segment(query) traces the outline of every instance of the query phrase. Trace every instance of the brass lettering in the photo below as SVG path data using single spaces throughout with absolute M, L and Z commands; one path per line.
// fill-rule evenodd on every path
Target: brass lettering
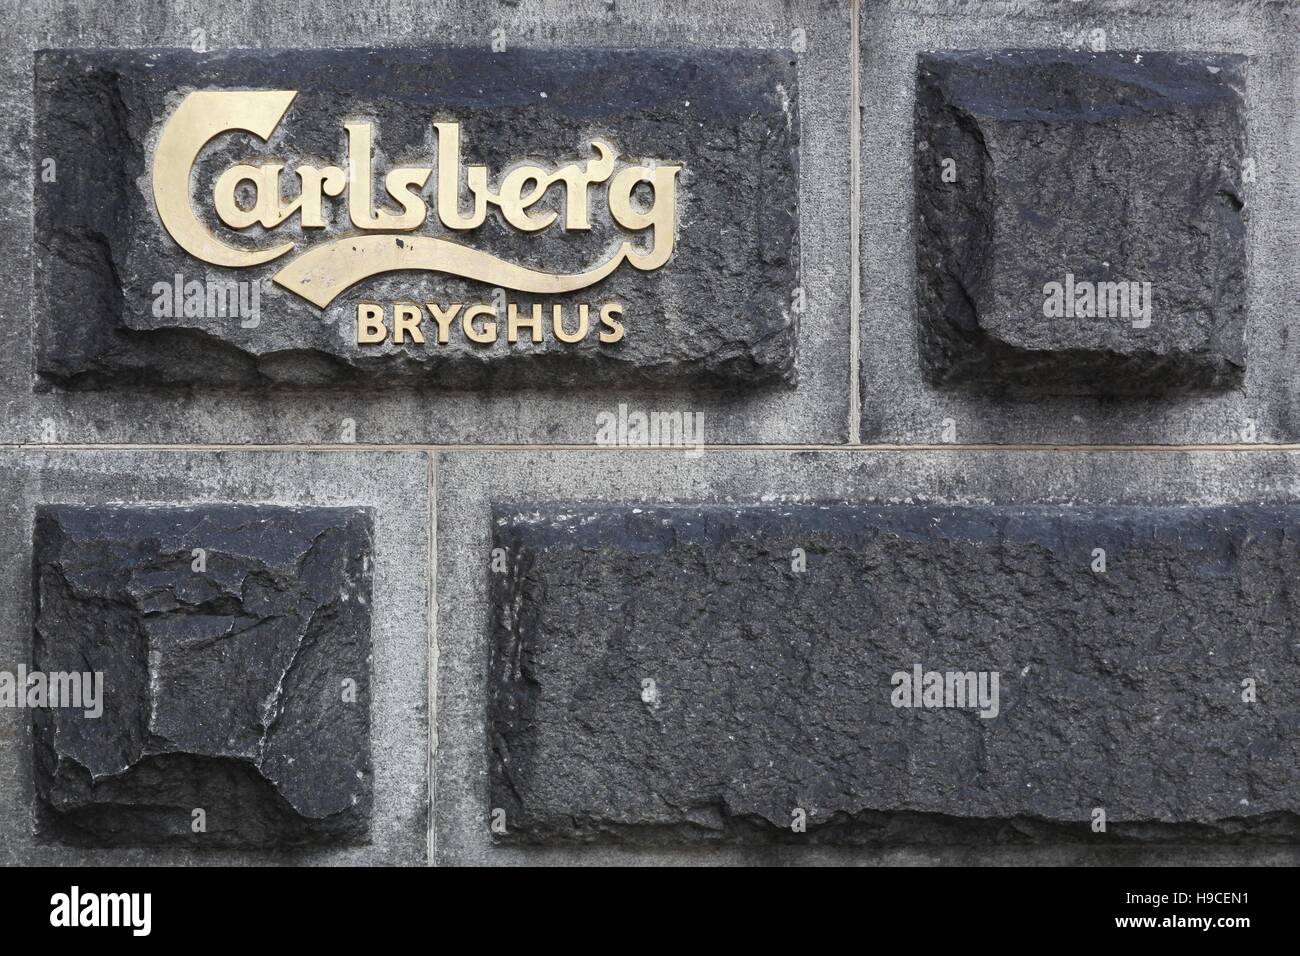
M 659 166 L 652 168 L 637 166 L 620 171 L 611 184 L 609 198 L 610 209 L 615 221 L 626 228 L 636 231 L 651 229 L 651 246 L 647 253 L 630 252 L 628 258 L 633 266 L 644 271 L 651 271 L 663 265 L 672 254 L 675 241 L 675 181 L 681 166 Z M 643 212 L 633 207 L 632 190 L 642 181 L 652 183 L 654 199 L 649 209 Z
M 380 343 L 384 341 L 387 335 L 387 328 L 384 323 L 384 310 L 379 305 L 364 304 L 358 304 L 357 311 L 357 345 Z
M 353 224 L 359 229 L 406 231 L 422 225 L 427 215 L 427 208 L 423 200 L 410 189 L 421 189 L 433 170 L 414 168 L 397 168 L 388 173 L 385 179 L 386 189 L 389 195 L 403 206 L 403 212 L 399 214 L 372 209 L 372 126 L 367 123 L 344 124 L 348 134 L 350 179 L 348 201 L 349 216 Z
M 462 307 L 461 304 L 450 304 L 446 310 L 433 303 L 425 303 L 438 328 L 437 339 L 438 344 L 447 344 L 449 340 L 449 326 Z
M 553 330 L 555 337 L 563 343 L 570 344 L 578 342 L 585 338 L 588 332 L 589 318 L 589 306 L 584 303 L 578 306 L 579 318 L 579 324 L 576 333 L 571 334 L 566 331 L 564 324 L 564 307 L 559 304 L 554 305 L 552 310 Z
M 301 212 L 301 225 L 305 228 L 323 228 L 326 224 L 323 217 L 323 197 L 327 195 L 333 197 L 340 196 L 346 186 L 346 176 L 340 168 L 332 166 L 318 169 L 310 165 L 300 165 L 294 170 L 301 182 L 301 193 L 299 201 Z
M 197 91 L 189 94 L 164 126 L 155 149 L 152 173 L 152 187 L 156 209 L 165 228 L 178 245 L 200 260 L 219 266 L 234 267 L 255 266 L 275 259 L 294 249 L 290 242 L 259 250 L 244 250 L 222 243 L 196 218 L 190 202 L 190 175 L 199 152 L 211 139 L 224 132 L 244 130 L 264 140 L 269 138 L 296 95 L 296 91 L 259 91 L 234 94 L 216 91 Z
M 481 345 L 491 345 L 499 340 L 499 312 L 497 307 L 483 303 L 475 304 L 451 303 L 445 306 L 428 301 L 423 308 L 413 303 L 398 301 L 387 307 L 374 303 L 360 303 L 357 307 L 357 345 L 371 345 L 390 341 L 395 345 L 426 345 L 426 336 L 422 325 L 427 313 L 438 328 L 433 340 L 439 345 L 448 345 L 457 317 L 466 340 Z M 527 330 L 527 339 L 536 344 L 545 341 L 543 304 L 523 305 L 511 302 L 506 304 L 506 341 L 511 344 L 519 343 L 522 330 Z M 566 344 L 583 342 L 592 332 L 590 317 L 593 306 L 587 303 L 575 303 L 578 318 L 576 330 L 569 329 L 564 316 L 565 305 L 552 305 L 551 329 L 556 340 Z M 610 344 L 621 340 L 626 333 L 621 318 L 624 309 L 617 303 L 607 303 L 600 307 L 599 341 Z M 201 304 L 201 283 L 195 282 L 193 291 L 196 304 Z M 169 297 L 173 286 L 163 283 Z M 392 313 L 391 324 L 386 320 L 389 307 Z M 187 309 L 191 306 L 188 297 L 182 308 Z
M 623 312 L 621 305 L 611 303 L 602 307 L 600 315 L 601 324 L 605 326 L 608 331 L 602 330 L 599 336 L 601 343 L 611 344 L 622 340 L 625 334 L 624 325 L 614 316 L 621 316 Z
M 331 237 L 302 251 L 272 276 L 274 281 L 322 309 L 357 282 L 390 271 L 431 271 L 531 294 L 554 295 L 576 292 L 607 278 L 625 262 L 642 271 L 657 270 L 671 258 L 675 246 L 677 177 L 683 167 L 653 162 L 616 169 L 614 148 L 597 138 L 589 143 L 595 157 L 552 169 L 533 163 L 520 163 L 503 172 L 493 188 L 485 165 L 462 166 L 459 122 L 435 122 L 438 167 L 396 167 L 383 174 L 383 197 L 375 197 L 375 132 L 372 122 L 345 122 L 346 166 L 236 163 L 217 175 L 211 199 L 217 221 L 235 232 L 258 226 L 272 232 L 296 216 L 303 231 L 324 229 L 333 218 L 332 200 L 340 199 L 356 235 Z M 151 170 L 153 199 L 164 228 L 181 247 L 204 263 L 233 268 L 257 266 L 295 250 L 291 241 L 252 250 L 225 243 L 195 211 L 190 193 L 194 167 L 205 145 L 220 134 L 241 131 L 268 142 L 297 96 L 296 91 L 208 91 L 190 92 L 163 126 L 154 152 Z M 590 193 L 598 185 L 607 183 L 606 200 L 611 220 L 632 234 L 603 260 L 582 271 L 558 275 L 511 262 L 463 242 L 425 234 L 393 236 L 413 232 L 428 224 L 431 205 L 443 227 L 465 233 L 484 224 L 489 207 L 495 205 L 506 225 L 531 234 L 560 223 L 565 231 L 591 230 Z M 474 342 L 495 342 L 497 316 L 476 326 L 485 313 L 476 307 L 433 314 L 443 343 L 457 313 Z M 536 306 L 532 319 L 507 314 L 507 340 L 515 342 L 520 328 L 527 328 L 534 343 L 541 340 L 541 319 Z M 617 341 L 623 336 L 619 306 L 606 306 L 601 310 L 602 341 Z M 568 333 L 558 312 L 552 325 L 560 342 L 579 341 L 590 320 L 580 308 L 578 332 Z M 394 316 L 394 341 L 423 334 L 405 312 Z M 383 326 L 383 314 L 358 309 L 358 337 L 377 334 L 371 322 Z M 539 206 L 554 187 L 563 190 L 563 213 Z M 291 168 L 298 181 L 298 196 L 285 198 L 282 188 L 285 171 Z M 427 201 L 425 191 L 432 179 L 436 194 Z M 469 194 L 468 212 L 461 206 L 465 189 Z
M 424 334 L 419 328 L 423 315 L 417 306 L 399 304 L 394 307 L 393 328 L 393 344 L 403 344 L 408 333 L 415 344 L 424 344 L 425 340 Z
M 533 305 L 530 319 L 520 319 L 517 304 L 509 303 L 507 310 L 507 341 L 512 344 L 517 341 L 519 328 L 523 326 L 530 329 L 532 342 L 539 344 L 542 340 L 542 308 L 540 304 Z
M 472 341 L 481 344 L 491 344 L 496 341 L 496 309 L 482 305 L 478 305 L 465 310 L 462 317 L 462 325 L 465 336 Z M 493 317 L 489 320 L 484 321 L 481 332 L 474 324 L 473 320 L 480 315 Z

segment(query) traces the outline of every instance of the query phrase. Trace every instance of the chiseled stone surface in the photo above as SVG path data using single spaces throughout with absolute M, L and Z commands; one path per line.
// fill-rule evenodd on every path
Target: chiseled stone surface
M 1245 157 L 1244 58 L 1236 55 L 1040 50 L 977 50 L 920 54 L 915 129 L 917 291 L 922 357 L 935 384 L 971 383 L 990 389 L 1119 395 L 1240 386 L 1245 366 L 1246 254 L 1241 177 Z
M 53 841 L 93 846 L 277 847 L 369 843 L 372 796 L 370 733 L 371 522 L 363 509 L 225 505 L 177 508 L 53 506 L 39 508 L 35 528 L 35 630 L 32 668 L 45 672 L 103 672 L 103 716 L 88 719 L 79 708 L 34 710 L 39 831 Z M 192 811 L 204 809 L 206 832 L 192 832 Z M 344 700 L 343 681 L 355 682 L 355 699 Z M 195 548 L 203 549 L 206 568 L 194 570 Z
M 210 384 L 235 386 L 412 385 L 471 390 L 590 385 L 746 387 L 794 382 L 796 326 L 790 302 L 799 277 L 798 88 L 793 54 L 759 50 L 538 50 L 512 47 L 500 52 L 457 48 L 245 51 L 43 51 L 36 54 L 36 152 L 57 162 L 59 188 L 40 190 L 35 204 L 37 365 L 42 382 L 70 388 Z M 605 261 L 624 239 L 649 249 L 648 230 L 627 231 L 614 221 L 605 198 L 613 180 L 587 188 L 591 228 L 564 231 L 564 188 L 554 185 L 529 214 L 557 211 L 560 220 L 538 232 L 522 232 L 491 208 L 481 228 L 452 232 L 439 223 L 436 122 L 460 122 L 462 211 L 470 208 L 464 166 L 486 165 L 491 187 L 514 164 L 527 159 L 550 169 L 594 159 L 593 138 L 613 146 L 617 171 L 634 164 L 678 165 L 674 253 L 662 267 L 644 272 L 624 263 L 609 277 L 579 292 L 553 296 L 511 291 L 494 300 L 494 283 L 404 270 L 363 280 L 323 309 L 270 282 L 272 275 L 313 245 L 358 234 L 347 215 L 347 195 L 326 200 L 326 227 L 303 230 L 296 219 L 242 236 L 218 220 L 211 201 L 218 174 L 238 163 L 283 162 L 289 199 L 300 189 L 292 170 L 300 161 L 350 170 L 344 121 L 370 121 L 375 139 L 372 184 L 381 209 L 384 173 L 398 165 L 434 168 L 422 191 L 430 216 L 412 235 L 437 235 L 514 264 L 553 274 L 582 273 Z M 267 144 L 247 132 L 219 137 L 200 155 L 191 202 L 202 223 L 230 244 L 256 249 L 291 240 L 296 249 L 264 266 L 231 270 L 207 265 L 180 249 L 158 220 L 152 194 L 151 157 L 161 126 L 187 90 L 222 88 L 297 90 L 298 95 Z M 495 343 L 475 343 L 453 322 L 447 344 L 437 344 L 437 325 L 424 313 L 425 344 L 356 344 L 357 304 L 383 303 L 390 323 L 393 303 L 497 306 Z M 261 283 L 257 324 L 232 316 L 158 315 L 158 283 L 173 284 L 200 280 Z M 506 342 L 507 303 L 543 307 L 544 341 Z M 590 304 L 590 332 L 577 345 L 559 342 L 551 330 L 553 306 L 561 305 L 571 334 L 580 304 Z M 599 315 L 606 302 L 622 305 L 623 340 L 602 343 Z M 632 202 L 649 203 L 654 191 L 642 185 Z
M 495 0 L 386 0 L 380 5 L 301 0 L 290 10 L 274 0 L 190 0 L 185 4 L 96 4 L 78 0 L 35 0 L 0 33 L 0 147 L 8 148 L 0 168 L 0 206 L 11 211 L 10 228 L 0 232 L 0 435 L 5 442 L 320 445 L 355 441 L 368 444 L 593 443 L 598 425 L 594 413 L 616 410 L 621 402 L 646 411 L 706 413 L 710 443 L 844 442 L 850 435 L 851 291 L 850 246 L 851 0 L 807 0 L 775 5 L 768 0 L 710 0 L 666 5 L 658 0 L 621 0 L 615 5 L 587 0 L 510 4 Z M 683 385 L 643 384 L 632 369 L 599 384 L 583 369 L 576 387 L 542 387 L 524 394 L 511 388 L 446 389 L 431 397 L 422 387 L 186 388 L 114 387 L 110 409 L 102 391 L 53 386 L 36 372 L 49 358 L 35 274 L 37 192 L 53 203 L 87 162 L 114 171 L 101 146 L 58 167 L 58 182 L 43 181 L 34 72 L 37 51 L 71 49 L 189 51 L 199 30 L 213 59 L 240 50 L 457 47 L 491 65 L 500 47 L 560 58 L 572 49 L 678 51 L 706 59 L 743 51 L 794 50 L 796 89 L 789 100 L 798 140 L 798 169 L 792 199 L 797 202 L 800 306 L 794 369 L 765 388 L 717 387 L 697 378 Z M 684 301 L 693 349 L 699 328 L 713 328 L 713 294 Z M 561 143 L 567 159 L 585 158 L 586 143 L 606 131 L 596 122 Z M 343 140 L 338 116 L 329 116 L 337 135 L 323 161 L 337 160 Z M 544 164 L 558 160 L 539 145 L 523 159 Z M 294 333 L 315 340 L 319 315 Z M 442 382 L 442 372 L 425 376 L 413 371 L 419 382 Z M 423 144 L 409 159 L 419 163 L 429 158 Z M 784 288 L 780 306 L 788 308 L 795 293 Z M 68 308 L 76 307 L 77 288 L 67 289 Z M 669 148 L 656 143 L 652 156 L 664 156 Z M 737 68 L 727 82 L 747 82 Z M 713 263 L 700 263 L 701 272 L 712 277 Z M 76 339 L 64 344 L 73 352 L 83 347 Z M 329 345 L 344 341 L 335 327 Z M 249 334 L 233 322 L 230 335 Z M 484 145 L 465 134 L 466 147 Z
M 1196 843 L 1295 842 L 1300 836 L 1300 752 L 1293 709 L 1278 705 L 1300 679 L 1293 639 L 1300 610 L 1290 584 L 1300 564 L 1300 509 L 1293 506 L 1083 507 L 805 504 L 783 505 L 503 505 L 495 507 L 493 544 L 508 553 L 508 571 L 491 575 L 490 804 L 505 811 L 507 841 L 543 843 L 574 841 L 675 845 L 700 841 L 868 843 Z M 997 672 L 1000 686 L 991 709 L 895 707 L 893 674 L 926 671 Z M 1254 678 L 1269 705 L 1242 702 L 1243 679 Z M 796 807 L 807 812 L 808 833 L 791 832 Z M 1090 828 L 1098 806 L 1108 815 L 1105 834 Z M 806 555 L 806 571 L 791 567 L 796 548 Z M 1093 569 L 1098 547 L 1105 550 L 1105 572 Z

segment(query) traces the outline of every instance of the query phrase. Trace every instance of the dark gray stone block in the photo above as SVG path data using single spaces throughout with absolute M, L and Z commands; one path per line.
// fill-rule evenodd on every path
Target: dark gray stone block
M 1295 842 L 1300 835 L 1300 739 L 1294 689 L 1300 683 L 1295 576 L 1300 567 L 1300 508 L 1294 506 L 1031 508 L 914 505 L 662 506 L 529 505 L 495 507 L 493 545 L 506 551 L 508 571 L 492 575 L 490 807 L 505 810 L 506 840 L 521 842 L 823 842 L 832 843 Z M 924 672 L 970 672 L 1000 675 L 995 707 L 897 707 L 895 677 L 920 665 Z M 806 812 L 807 833 L 792 832 L 795 809 Z M 1247 678 L 1257 682 L 1257 702 L 1242 700 Z M 1091 828 L 1097 807 L 1106 811 L 1106 832 Z M 1105 550 L 1105 572 L 1092 568 L 1098 548 Z M 806 554 L 806 570 L 794 569 L 795 548 Z
M 102 672 L 104 713 L 96 719 L 78 708 L 34 710 L 38 828 L 46 839 L 91 846 L 184 845 L 199 847 L 275 847 L 368 843 L 372 797 L 369 732 L 371 546 L 369 516 L 355 509 L 216 505 L 179 508 L 47 506 L 38 509 L 35 528 L 36 616 L 32 668 L 42 672 Z M 204 810 L 206 832 L 193 832 L 194 809 Z M 206 568 L 194 571 L 195 548 L 204 549 Z M 346 680 L 355 682 L 354 700 L 344 700 Z
M 745 387 L 793 382 L 796 331 L 790 303 L 799 278 L 797 73 L 791 54 L 765 51 L 693 52 L 511 49 L 497 54 L 475 48 L 287 51 L 42 51 L 35 56 L 36 155 L 56 160 L 59 181 L 38 191 L 35 207 L 36 366 L 41 382 L 76 389 L 165 385 L 280 386 L 405 386 L 482 389 L 587 385 Z M 256 225 L 239 232 L 218 220 L 211 197 L 219 174 L 238 163 L 284 162 L 285 203 L 298 195 L 297 163 L 350 168 L 344 123 L 361 119 L 374 125 L 374 198 L 384 210 L 384 173 L 398 165 L 434 168 L 422 190 L 430 216 L 413 235 L 440 237 L 533 270 L 554 274 L 581 273 L 608 259 L 624 240 L 648 248 L 648 233 L 619 226 L 605 201 L 613 179 L 589 187 L 590 228 L 566 230 L 563 190 L 554 186 L 529 213 L 558 212 L 560 220 L 538 233 L 515 229 L 491 206 L 484 224 L 465 233 L 444 228 L 437 213 L 437 122 L 459 122 L 462 166 L 486 165 L 492 189 L 509 166 L 525 159 L 549 168 L 594 160 L 597 138 L 613 147 L 616 175 L 630 164 L 678 165 L 674 253 L 660 269 L 642 272 L 625 262 L 608 277 L 581 291 L 552 295 L 513 291 L 494 297 L 497 284 L 437 272 L 401 270 L 362 280 L 322 307 L 271 281 L 290 260 L 323 242 L 358 235 L 347 215 L 347 194 L 327 200 L 324 228 L 304 229 L 296 217 L 269 230 Z M 248 133 L 220 135 L 200 154 L 193 177 L 192 206 L 201 224 L 242 249 L 293 241 L 294 251 L 265 265 L 236 269 L 206 264 L 182 250 L 159 222 L 151 186 L 152 151 L 164 124 L 186 91 L 233 88 L 298 91 L 267 143 Z M 391 326 L 394 304 L 499 305 L 495 343 L 470 342 L 455 321 L 445 345 L 429 312 L 422 313 L 425 344 L 356 345 L 357 304 L 380 303 Z M 185 281 L 254 282 L 261 291 L 257 325 L 229 315 L 156 315 L 157 284 L 174 284 L 178 274 Z M 506 342 L 507 305 L 543 308 L 543 341 Z M 553 306 L 563 306 L 567 331 L 575 331 L 579 305 L 590 304 L 590 332 L 576 345 L 558 341 L 552 329 Z M 604 303 L 621 304 L 622 341 L 601 342 L 598 314 Z M 655 195 L 644 183 L 633 194 L 634 207 Z M 469 210 L 469 191 L 462 183 L 462 212 Z
M 931 382 L 1009 394 L 1136 395 L 1240 387 L 1245 369 L 1246 251 L 1241 178 L 1245 151 L 1244 57 L 1219 54 L 979 50 L 920 54 L 915 114 L 916 292 L 922 359 Z

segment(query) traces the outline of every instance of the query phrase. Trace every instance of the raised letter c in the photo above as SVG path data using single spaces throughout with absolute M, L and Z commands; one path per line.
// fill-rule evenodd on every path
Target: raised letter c
M 190 174 L 199 152 L 216 135 L 233 130 L 247 131 L 264 140 L 268 139 L 296 96 L 297 91 L 195 91 L 186 97 L 163 128 L 155 150 L 152 171 L 152 189 L 157 212 L 168 233 L 182 248 L 199 259 L 218 266 L 245 267 L 268 262 L 290 251 L 294 244 L 287 243 L 260 250 L 245 250 L 220 242 L 196 217 L 190 202 Z

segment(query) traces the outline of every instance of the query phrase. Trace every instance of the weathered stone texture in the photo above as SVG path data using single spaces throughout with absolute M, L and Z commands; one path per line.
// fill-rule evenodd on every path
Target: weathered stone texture
M 38 510 L 35 533 L 36 622 L 33 656 L 37 671 L 103 672 L 103 715 L 94 720 L 78 709 L 41 709 L 34 718 L 39 829 L 45 838 L 83 845 L 188 845 L 198 847 L 284 847 L 307 844 L 368 843 L 372 797 L 369 737 L 371 534 L 367 513 L 351 509 L 217 505 L 179 508 L 47 506 Z M 196 807 L 205 810 L 206 833 L 191 828 Z M 195 548 L 204 549 L 206 569 L 194 571 Z M 344 700 L 343 684 L 355 681 L 355 702 Z
M 915 119 L 916 293 L 923 363 L 934 385 L 965 385 L 996 393 L 1135 395 L 1240 386 L 1245 369 L 1246 244 L 1241 177 L 1245 158 L 1244 57 L 1216 54 L 980 50 L 920 54 Z M 1045 316 L 1045 286 L 1074 283 L 1150 283 L 1150 315 L 1124 314 L 1119 299 L 1095 315 Z
M 490 806 L 505 809 L 508 841 L 668 844 L 702 841 L 871 843 L 1294 842 L 1300 835 L 1300 662 L 1294 641 L 1300 614 L 1300 507 L 1039 508 L 827 504 L 782 507 L 497 505 L 493 545 L 507 550 L 509 571 L 493 575 Z M 998 672 L 998 714 L 985 719 L 974 709 L 896 707 L 892 677 L 920 665 L 927 671 Z M 808 833 L 791 832 L 796 807 L 807 812 Z M 1092 832 L 1093 809 L 1107 812 L 1107 832 Z M 1258 702 L 1242 702 L 1246 678 L 1257 682 Z M 1104 574 L 1092 569 L 1098 547 L 1107 554 Z M 806 554 L 806 570 L 795 570 L 796 548 Z
M 480 389 L 597 384 L 742 388 L 794 380 L 796 326 L 790 305 L 799 277 L 797 72 L 790 53 L 734 50 L 705 52 L 511 49 L 496 54 L 478 49 L 259 51 L 44 51 L 36 54 L 36 155 L 56 160 L 59 180 L 36 191 L 36 366 L 42 383 L 74 389 L 154 385 L 295 386 L 406 386 Z M 614 222 L 604 201 L 607 184 L 590 187 L 591 229 L 521 233 L 491 209 L 484 225 L 468 234 L 450 233 L 436 219 L 437 121 L 459 121 L 463 166 L 484 163 L 493 179 L 522 159 L 555 166 L 592 160 L 592 138 L 609 141 L 622 165 L 649 160 L 679 165 L 675 252 L 659 270 L 642 272 L 627 264 L 587 290 L 552 297 L 505 290 L 496 343 L 482 346 L 457 335 L 439 346 L 433 321 L 425 316 L 426 344 L 356 345 L 357 303 L 495 303 L 492 285 L 430 272 L 401 271 L 362 281 L 323 310 L 269 281 L 278 268 L 312 243 L 353 234 L 341 196 L 325 229 L 302 230 L 295 219 L 260 238 L 238 236 L 216 218 L 211 197 L 217 175 L 239 162 L 286 161 L 285 184 L 296 196 L 295 162 L 348 166 L 344 123 L 362 117 L 375 126 L 375 198 L 383 195 L 383 172 L 402 164 L 435 169 L 422 191 L 432 213 L 418 234 L 436 234 L 530 268 L 554 274 L 587 271 L 631 235 Z M 268 144 L 248 134 L 219 136 L 201 154 L 194 177 L 193 206 L 201 221 L 232 243 L 261 247 L 287 239 L 299 242 L 291 256 L 249 270 L 207 266 L 177 247 L 158 220 L 151 191 L 149 152 L 166 117 L 187 90 L 235 88 L 299 91 Z M 237 317 L 160 317 L 154 314 L 155 285 L 183 278 L 262 282 L 260 324 L 245 328 Z M 579 303 L 591 303 L 594 328 L 601 303 L 622 304 L 623 341 L 602 344 L 593 331 L 578 345 L 557 342 L 550 329 L 552 307 L 562 304 L 571 331 Z M 544 306 L 545 340 L 506 343 L 504 302 Z M 553 187 L 531 212 L 563 211 L 563 190 Z

